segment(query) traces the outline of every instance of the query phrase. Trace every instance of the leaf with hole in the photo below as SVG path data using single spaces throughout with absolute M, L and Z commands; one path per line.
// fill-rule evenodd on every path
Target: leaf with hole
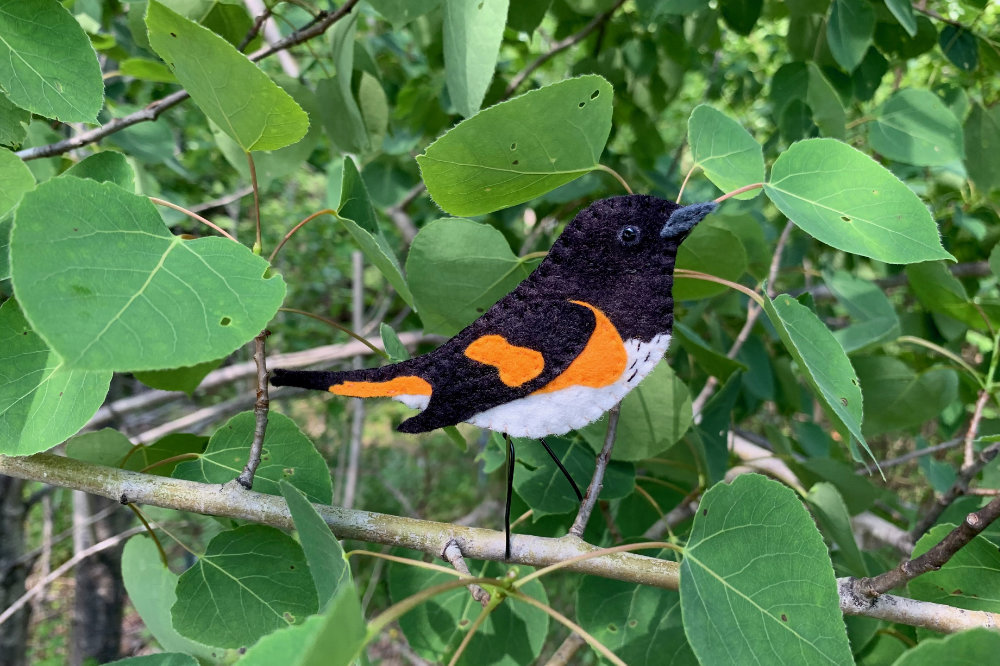
M 431 144 L 417 160 L 430 195 L 439 206 L 452 216 L 471 216 L 484 214 L 533 199 L 596 169 L 611 129 L 613 87 L 600 76 L 587 75 L 552 84 L 488 108 L 457 125 Z
M 223 358 L 259 333 L 276 312 L 286 292 L 282 278 L 270 274 L 268 262 L 238 243 L 218 237 L 185 240 L 170 233 L 150 199 L 133 194 L 113 184 L 64 176 L 46 182 L 25 196 L 17 211 L 10 247 L 13 286 L 30 324 L 64 360 L 67 367 L 124 371 L 154 370 L 187 366 Z
M 280 496 L 280 481 L 285 480 L 300 490 L 313 502 L 328 504 L 332 501 L 332 481 L 325 462 L 311 442 L 291 419 L 277 412 L 270 412 L 260 463 L 254 478 L 254 491 Z M 247 461 L 254 434 L 255 416 L 253 412 L 244 412 L 235 416 L 223 425 L 213 434 L 205 451 L 197 460 L 181 462 L 173 473 L 174 478 L 210 483 L 224 484 L 235 479 L 243 469 Z
M 223 38 L 167 8 L 155 0 L 150 0 L 146 18 L 150 43 L 208 118 L 221 128 L 246 151 L 273 150 L 297 143 L 305 134 L 309 125 L 309 118 L 299 105 L 254 64 Z
M 912 263 L 936 259 L 955 259 L 942 246 L 938 229 L 926 207 L 914 193 L 893 174 L 867 156 L 846 144 L 832 139 L 808 139 L 794 144 L 779 156 L 772 167 L 769 182 L 765 183 L 765 192 L 778 209 L 803 230 L 819 240 L 838 249 L 889 263 Z
M 291 538 L 276 528 L 259 525 L 248 525 L 216 534 L 194 565 L 179 577 L 176 590 L 177 599 L 171 610 L 173 626 L 185 638 L 229 648 L 238 648 L 251 645 L 263 636 L 281 628 L 301 623 L 317 611 L 317 595 L 302 548 Z
M 711 181 L 724 193 L 743 186 L 763 182 L 765 169 L 762 148 L 741 125 L 721 112 L 703 103 L 694 109 L 688 121 L 688 135 L 695 167 L 700 167 Z M 736 199 L 754 199 L 759 193 L 758 189 L 736 195 Z
M 13 298 L 0 305 L 0 422 L 0 454 L 19 456 L 29 455 L 50 449 L 76 433 L 99 409 L 109 389 L 112 373 L 107 370 L 84 370 L 71 368 L 31 329 Z
M 406 264 L 406 271 L 415 302 L 426 332 L 452 336 L 476 319 L 532 272 L 529 263 L 513 254 L 504 236 L 493 227 L 464 219 L 444 218 L 425 225 L 412 242 Z
M 839 605 L 836 581 L 827 549 L 813 521 L 792 489 L 755 474 L 738 476 L 731 484 L 718 483 L 706 492 L 700 503 L 681 565 L 680 596 L 685 632 L 700 663 L 795 663 L 854 664 Z

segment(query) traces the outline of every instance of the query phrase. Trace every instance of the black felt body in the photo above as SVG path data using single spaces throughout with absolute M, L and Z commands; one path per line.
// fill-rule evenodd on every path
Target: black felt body
M 403 432 L 422 432 L 466 421 L 475 414 L 533 393 L 563 372 L 580 353 L 594 330 L 596 319 L 591 309 L 570 301 L 584 301 L 604 312 L 624 340 L 648 341 L 658 334 L 671 333 L 673 321 L 672 277 L 677 249 L 687 232 L 674 236 L 661 237 L 661 231 L 678 204 L 647 195 L 631 195 L 599 200 L 580 212 L 556 241 L 544 261 L 522 283 L 461 332 L 430 354 L 380 368 L 335 372 L 274 370 L 271 383 L 324 390 L 343 381 L 385 381 L 399 376 L 416 375 L 431 383 L 432 395 L 428 406 L 419 414 L 403 422 L 398 429 Z M 502 383 L 497 368 L 470 359 L 463 353 L 472 341 L 489 334 L 502 335 L 510 344 L 540 351 L 546 363 L 540 376 L 515 388 Z

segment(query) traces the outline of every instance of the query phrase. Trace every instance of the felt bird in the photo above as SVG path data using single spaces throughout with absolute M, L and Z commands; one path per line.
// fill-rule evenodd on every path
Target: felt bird
M 541 263 L 524 281 L 458 334 L 428 354 L 378 368 L 328 372 L 274 369 L 271 384 L 316 389 L 351 397 L 388 397 L 423 411 L 399 424 L 399 432 L 419 433 L 464 422 L 502 433 L 508 443 L 507 508 L 505 513 L 506 557 L 510 558 L 509 515 L 514 453 L 510 437 L 538 438 L 582 499 L 578 486 L 543 440 L 545 436 L 562 434 L 595 421 L 618 402 L 653 370 L 668 349 L 673 325 L 673 273 L 678 248 L 697 223 L 716 208 L 714 201 L 684 206 L 649 195 L 627 195 L 598 200 L 577 214 L 564 230 Z

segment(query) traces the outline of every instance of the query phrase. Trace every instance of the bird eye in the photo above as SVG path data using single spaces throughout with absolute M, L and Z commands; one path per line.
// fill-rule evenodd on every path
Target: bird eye
M 621 243 L 626 246 L 633 246 L 639 242 L 641 233 L 638 227 L 632 225 L 628 225 L 621 228 L 618 234 L 618 238 Z

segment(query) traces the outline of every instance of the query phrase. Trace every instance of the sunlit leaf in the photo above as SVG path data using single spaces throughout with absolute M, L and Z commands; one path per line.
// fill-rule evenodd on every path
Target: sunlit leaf
M 688 137 L 695 165 L 703 169 L 707 177 L 724 193 L 750 184 L 764 181 L 764 162 L 762 148 L 740 124 L 714 108 L 704 104 L 696 107 L 688 120 Z M 735 196 L 739 199 L 753 199 L 760 193 L 755 189 Z
M 874 122 L 869 123 L 869 139 L 872 149 L 892 159 L 920 166 L 941 166 L 964 158 L 963 133 L 959 120 L 934 93 L 923 89 L 904 89 L 896 92 L 880 107 Z

